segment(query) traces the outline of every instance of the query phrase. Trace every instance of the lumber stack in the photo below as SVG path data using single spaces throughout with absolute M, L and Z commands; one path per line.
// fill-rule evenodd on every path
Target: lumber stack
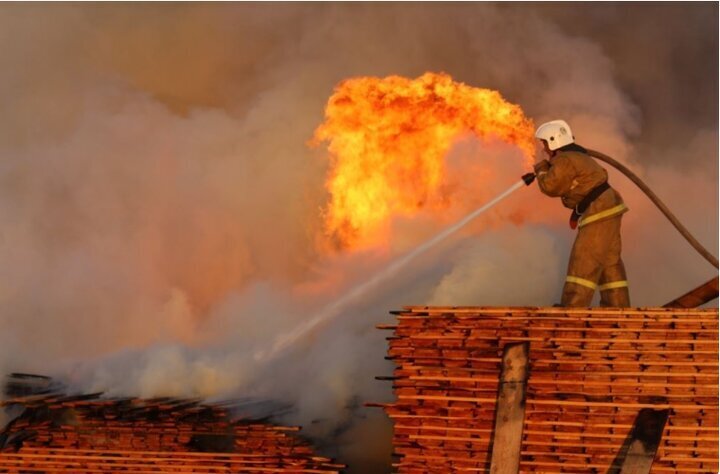
M 237 416 L 247 402 L 238 401 L 221 404 L 204 404 L 197 400 L 167 398 L 141 399 L 136 398 L 106 399 L 97 394 L 70 396 L 59 393 L 44 393 L 13 398 L 1 402 L 5 406 L 23 407 L 22 414 L 9 423 L 0 434 L 0 472 L 16 473 L 35 472 L 59 473 L 80 472 L 215 472 L 219 473 L 244 472 L 338 473 L 344 467 L 328 458 L 317 456 L 309 442 L 297 435 L 299 428 L 273 425 L 264 420 Z
M 644 408 L 671 410 L 651 473 L 718 473 L 718 309 L 624 309 L 407 307 L 397 313 L 397 325 L 378 327 L 395 331 L 389 342 L 388 357 L 397 364 L 392 378 L 397 401 L 382 405 L 394 424 L 394 452 L 398 459 L 394 466 L 399 473 L 488 472 L 502 350 L 509 343 L 530 342 L 529 373 L 520 472 L 575 473 L 606 473 L 628 438 L 639 411 Z

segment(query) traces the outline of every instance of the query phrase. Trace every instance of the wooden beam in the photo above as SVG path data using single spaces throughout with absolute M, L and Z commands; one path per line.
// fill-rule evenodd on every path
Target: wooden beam
M 496 409 L 495 423 L 490 470 L 491 474 L 517 474 L 519 470 L 523 427 L 524 421 L 526 387 L 528 376 L 528 363 L 529 343 L 524 343 L 506 345 L 503 352 L 502 365 Z
M 659 410 L 646 408 L 641 410 L 635 420 L 631 433 L 609 469 L 607 474 L 649 474 L 658 450 L 669 414 L 669 410 Z
M 664 305 L 663 308 L 696 308 L 714 299 L 718 298 L 718 278 L 717 276 L 712 279 L 683 295 Z

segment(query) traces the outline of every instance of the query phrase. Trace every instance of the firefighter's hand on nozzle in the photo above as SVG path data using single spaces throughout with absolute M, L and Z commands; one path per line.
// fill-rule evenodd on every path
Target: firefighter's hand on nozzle
M 528 187 L 534 180 L 536 176 L 535 173 L 530 172 L 523 175 L 521 178 Z
M 550 167 L 550 163 L 547 159 L 543 159 L 543 160 L 539 162 L 534 165 L 534 170 L 536 174 L 543 172 L 547 172 L 548 171 Z

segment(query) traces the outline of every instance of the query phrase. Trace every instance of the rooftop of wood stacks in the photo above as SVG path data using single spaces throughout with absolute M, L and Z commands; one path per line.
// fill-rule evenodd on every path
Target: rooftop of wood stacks
M 408 306 L 396 313 L 397 324 L 377 326 L 390 331 L 388 356 L 396 365 L 391 377 L 379 377 L 393 382 L 396 401 L 382 405 L 394 424 L 394 452 L 398 457 L 397 472 L 448 472 L 458 469 L 487 471 L 504 350 L 512 345 L 527 344 L 528 364 L 520 472 L 538 471 L 587 473 L 604 472 L 617 460 L 641 410 L 667 410 L 669 414 L 652 472 L 690 473 L 718 472 L 718 309 L 636 308 L 442 307 Z

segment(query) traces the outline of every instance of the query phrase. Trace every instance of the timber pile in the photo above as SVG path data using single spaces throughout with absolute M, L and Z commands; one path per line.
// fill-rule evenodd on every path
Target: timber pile
M 96 394 L 68 396 L 58 392 L 22 396 L 5 400 L 1 405 L 23 408 L 22 414 L 9 423 L 0 434 L 0 472 L 15 473 L 37 472 L 52 473 L 87 472 L 200 472 L 209 473 L 266 472 L 289 473 L 337 473 L 344 467 L 328 458 L 316 456 L 310 444 L 295 433 L 301 428 L 270 425 L 263 419 L 235 417 L 245 404 L 239 402 L 211 405 L 195 400 L 165 398 L 145 399 L 130 398 L 118 399 L 105 399 Z
M 399 459 L 394 468 L 401 473 L 488 472 L 496 401 L 503 348 L 507 343 L 530 342 L 530 365 L 520 467 L 521 472 L 574 473 L 606 473 L 629 435 L 639 411 L 644 408 L 671 410 L 651 473 L 718 473 L 718 309 L 678 309 L 463 308 L 409 307 L 397 313 L 398 325 L 377 327 L 395 330 L 389 345 L 389 356 L 397 365 L 392 378 L 397 402 L 381 405 L 394 423 L 394 453 Z

